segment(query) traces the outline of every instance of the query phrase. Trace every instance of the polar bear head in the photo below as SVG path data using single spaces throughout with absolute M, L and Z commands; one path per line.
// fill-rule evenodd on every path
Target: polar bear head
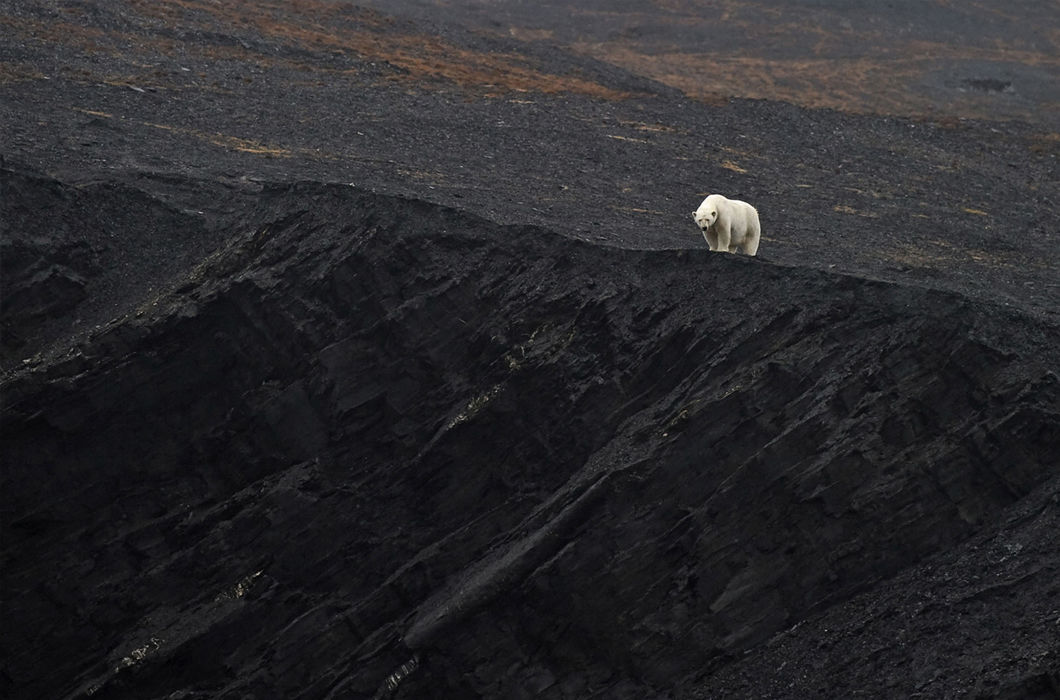
M 699 212 L 693 212 L 692 215 L 694 220 L 699 228 L 705 230 L 712 226 L 717 220 L 717 210 L 711 210 L 713 211 L 703 213 Z
M 692 213 L 693 218 L 699 228 L 703 231 L 705 231 L 715 224 L 718 218 L 719 210 L 718 195 L 712 195 L 703 201 L 699 209 Z

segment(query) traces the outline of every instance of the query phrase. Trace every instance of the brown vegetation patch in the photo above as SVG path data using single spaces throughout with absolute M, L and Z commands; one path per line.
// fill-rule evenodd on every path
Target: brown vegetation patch
M 726 159 L 720 163 L 722 168 L 741 174 L 747 173 L 748 171 L 731 160 Z
M 43 43 L 61 45 L 79 49 L 88 53 L 96 51 L 107 42 L 108 33 L 98 28 L 66 22 L 46 22 L 26 17 L 0 16 L 0 26 L 5 34 Z
M 162 3 L 151 0 L 126 0 L 133 29 L 91 26 L 87 15 L 78 22 L 45 22 L 26 18 L 0 17 L 0 25 L 23 37 L 87 52 L 104 52 L 127 59 L 131 55 L 189 55 L 270 67 L 279 64 L 306 70 L 333 72 L 332 57 L 348 54 L 393 69 L 391 79 L 406 80 L 422 85 L 441 82 L 494 94 L 508 92 L 574 93 L 612 100 L 627 98 L 630 94 L 575 75 L 556 75 L 542 71 L 517 54 L 474 51 L 435 37 L 402 30 L 380 14 L 349 5 L 311 0 L 296 0 L 292 2 L 218 3 L 201 0 L 172 0 Z M 262 40 L 311 53 L 309 61 L 296 61 L 254 47 Z M 178 39 L 157 35 L 161 26 L 170 31 L 179 28 Z
M 288 148 L 264 143 L 256 140 L 237 137 L 215 132 L 211 133 L 193 129 L 189 129 L 166 124 L 149 122 L 141 122 L 146 126 L 191 136 L 208 142 L 214 145 L 230 150 L 275 157 L 291 157 L 295 154 L 293 150 Z M 300 155 L 308 155 L 307 152 Z
M 44 74 L 35 68 L 21 64 L 7 63 L 0 63 L 0 85 L 14 83 L 31 80 L 38 80 L 44 78 Z
M 513 26 L 509 28 L 509 36 L 517 39 L 521 41 L 532 41 L 551 40 L 554 35 L 554 31 L 549 29 L 536 29 Z
M 854 58 L 847 55 L 828 55 L 824 44 L 799 57 L 774 58 L 755 54 L 692 53 L 660 47 L 643 47 L 627 42 L 575 43 L 575 50 L 671 86 L 698 100 L 716 104 L 730 96 L 757 99 L 777 99 L 814 108 L 826 108 L 865 113 L 930 114 L 950 112 L 989 118 L 997 106 L 988 96 L 955 92 L 947 105 L 920 90 L 918 85 L 945 60 L 952 64 L 977 61 L 1014 62 L 1050 70 L 1060 69 L 1060 59 L 1040 52 L 1000 47 L 993 49 L 960 49 L 924 42 L 911 42 L 903 48 Z M 1050 112 L 1060 112 L 1060 105 L 1053 103 L 1046 106 Z M 1014 105 L 1011 116 L 1025 116 Z
M 210 132 L 162 123 L 139 120 L 129 120 L 104 111 L 77 107 L 72 107 L 77 112 L 103 119 L 115 119 L 174 133 L 192 137 L 229 150 L 273 157 L 292 157 L 296 155 L 305 156 L 326 157 L 318 151 L 307 149 L 295 149 L 266 143 L 253 139 L 238 137 L 218 132 Z
M 544 73 L 524 63 L 520 57 L 514 55 L 474 52 L 431 38 L 420 35 L 397 36 L 365 34 L 360 37 L 354 48 L 364 57 L 384 61 L 404 72 L 397 77 L 419 82 L 424 79 L 450 82 L 465 88 L 483 88 L 505 91 L 555 93 L 577 93 L 605 99 L 622 99 L 630 96 L 629 92 L 617 91 L 594 82 L 573 76 L 561 76 Z
M 856 209 L 848 205 L 833 205 L 833 210 L 839 213 L 861 216 L 867 218 L 878 218 L 878 214 L 873 212 L 869 212 Z
M 628 120 L 619 120 L 619 124 L 636 129 L 636 130 L 654 133 L 687 133 L 687 130 L 679 129 L 675 127 L 663 124 L 655 123 L 646 123 Z
M 1051 154 L 1055 155 L 1060 154 L 1060 133 L 1054 132 L 1036 134 L 1032 139 L 1030 150 L 1036 154 L 1045 155 Z
M 904 85 L 924 69 L 916 61 L 886 64 L 874 59 L 772 59 L 749 56 L 737 57 L 706 54 L 673 53 L 643 54 L 629 47 L 617 45 L 579 46 L 579 50 L 679 89 L 690 97 L 716 103 L 722 94 L 759 99 L 778 99 L 808 106 L 863 111 L 885 111 L 897 104 L 907 104 L 911 98 Z
M 516 55 L 472 51 L 431 36 L 398 32 L 379 15 L 352 6 L 308 0 L 254 3 L 216 4 L 193 0 L 176 0 L 164 9 L 146 0 L 130 0 L 141 11 L 168 21 L 193 22 L 207 15 L 229 28 L 233 27 L 247 30 L 266 38 L 311 51 L 350 52 L 366 60 L 382 62 L 398 70 L 397 79 L 406 78 L 419 82 L 434 80 L 453 83 L 462 87 L 512 91 L 534 91 L 548 93 L 572 92 L 608 99 L 622 99 L 629 94 L 574 76 L 560 76 L 541 72 Z M 177 8 L 184 13 L 177 17 Z

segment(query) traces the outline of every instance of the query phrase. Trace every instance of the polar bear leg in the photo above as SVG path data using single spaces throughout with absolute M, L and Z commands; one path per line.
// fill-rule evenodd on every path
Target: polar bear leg
M 716 232 L 713 229 L 709 228 L 705 230 L 704 229 L 703 234 L 708 244 L 710 250 L 713 251 L 717 250 L 718 244 L 718 237 Z
M 731 237 L 729 224 L 726 222 L 717 224 L 717 245 L 715 250 L 722 252 L 731 252 Z
M 744 244 L 744 253 L 750 256 L 755 256 L 759 247 L 761 235 L 760 223 L 756 210 L 752 214 Z
M 756 233 L 752 234 L 749 234 L 746 240 L 745 239 L 744 250 L 745 254 L 752 256 L 756 256 L 760 241 L 760 235 Z

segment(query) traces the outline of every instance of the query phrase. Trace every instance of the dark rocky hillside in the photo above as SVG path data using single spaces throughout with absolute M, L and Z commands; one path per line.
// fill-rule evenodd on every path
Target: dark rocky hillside
M 10 698 L 377 698 L 1060 697 L 1060 298 L 1055 63 L 1051 34 L 1036 30 L 977 54 L 985 81 L 998 70 L 1046 76 L 1033 94 L 1020 88 L 1018 122 L 1008 92 L 980 91 L 973 106 L 934 92 L 932 112 L 898 88 L 839 112 L 784 92 L 699 94 L 614 54 L 615 47 L 704 60 L 672 19 L 699 14 L 696 3 L 587 5 L 573 15 L 545 2 L 537 13 L 404 2 L 374 9 L 333 2 L 0 2 L 0 197 L 3 623 L 0 688 Z M 751 199 L 763 213 L 760 257 L 710 254 L 688 215 L 708 191 Z M 974 22 L 989 2 L 954 15 L 941 4 L 930 13 L 951 56 L 1050 20 L 1048 6 L 987 30 Z M 919 15 L 910 2 L 875 17 L 810 3 L 822 37 L 847 19 L 861 42 Z M 771 3 L 726 3 L 733 28 L 758 36 Z M 788 22 L 776 60 L 808 49 Z M 890 56 L 877 42 L 864 60 Z

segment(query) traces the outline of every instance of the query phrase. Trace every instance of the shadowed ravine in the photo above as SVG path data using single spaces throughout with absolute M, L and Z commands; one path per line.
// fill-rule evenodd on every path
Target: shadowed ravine
M 50 326 L 40 352 L 4 376 L 5 682 L 20 697 L 372 697 L 647 697 L 744 694 L 743 678 L 760 662 L 773 669 L 767 681 L 784 688 L 782 661 L 763 660 L 805 633 L 831 668 L 831 688 L 863 688 L 868 668 L 854 645 L 835 648 L 820 621 L 851 606 L 885 638 L 898 638 L 909 603 L 888 602 L 894 577 L 948 576 L 920 589 L 938 596 L 918 613 L 929 631 L 907 640 L 911 656 L 962 643 L 991 621 L 989 607 L 955 607 L 991 595 L 1007 580 L 1025 617 L 992 626 L 993 640 L 1025 654 L 988 668 L 950 659 L 947 687 L 1029 692 L 1055 678 L 1056 552 L 1039 538 L 1057 523 L 1055 459 L 1060 421 L 1060 332 L 1039 317 L 950 293 L 699 251 L 635 251 L 592 245 L 539 228 L 503 226 L 461 211 L 344 185 L 265 185 L 222 230 L 226 241 L 209 256 L 168 263 L 169 281 L 154 299 L 81 336 Z M 70 191 L 44 176 L 20 179 L 15 196 L 73 201 L 72 221 L 129 194 L 102 187 Z M 892 675 L 901 696 L 926 686 L 917 674 Z M 175 215 L 152 219 L 176 240 L 188 222 Z M 814 682 L 808 666 L 791 664 L 791 683 Z M 889 604 L 894 614 L 866 613 Z

